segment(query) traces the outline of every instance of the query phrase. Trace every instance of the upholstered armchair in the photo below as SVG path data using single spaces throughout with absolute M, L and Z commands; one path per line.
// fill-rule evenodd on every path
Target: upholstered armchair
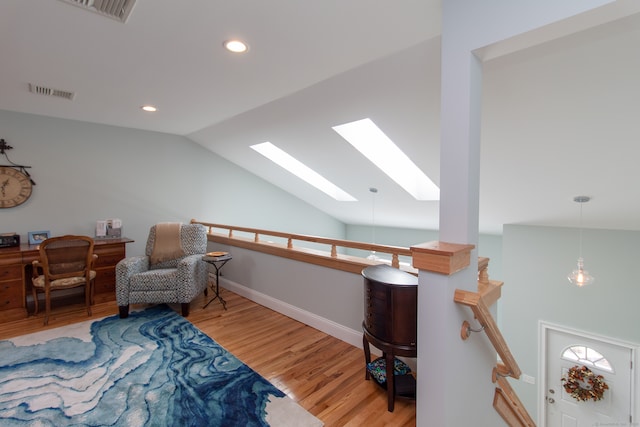
M 207 293 L 208 275 L 207 264 L 201 260 L 207 249 L 207 239 L 206 228 L 200 224 L 159 223 L 151 227 L 144 256 L 136 256 L 123 259 L 116 265 L 116 296 L 120 318 L 128 318 L 129 304 L 152 303 L 180 303 L 183 316 L 188 317 L 190 302 L 201 292 Z

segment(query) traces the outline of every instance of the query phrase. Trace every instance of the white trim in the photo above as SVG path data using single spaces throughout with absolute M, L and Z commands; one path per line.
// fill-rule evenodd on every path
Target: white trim
M 545 403 L 546 383 L 546 342 L 548 330 L 553 330 L 564 333 L 585 337 L 585 338 L 629 349 L 631 352 L 631 357 L 633 364 L 631 371 L 631 387 L 630 394 L 631 402 L 635 402 L 631 408 L 633 421 L 633 425 L 637 424 L 637 414 L 640 414 L 640 402 L 636 401 L 637 390 L 640 389 L 640 379 L 637 367 L 640 362 L 640 345 L 636 343 L 621 340 L 596 334 L 589 332 L 555 324 L 540 319 L 538 331 L 539 351 L 540 351 L 538 359 L 539 364 L 538 371 L 538 425 L 546 425 L 546 407 Z
M 362 331 L 357 331 L 339 324 L 335 322 L 272 297 L 227 279 L 220 277 L 220 286 L 257 303 L 326 333 L 358 348 L 362 348 L 363 338 Z

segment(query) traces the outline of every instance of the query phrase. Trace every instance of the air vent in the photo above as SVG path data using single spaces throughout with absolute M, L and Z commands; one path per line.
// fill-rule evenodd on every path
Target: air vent
M 29 83 L 29 91 L 32 93 L 41 95 L 45 96 L 49 96 L 62 98 L 70 100 L 74 100 L 73 99 L 76 93 L 57 89 L 55 89 Z
M 132 9 L 135 4 L 136 0 L 62 0 L 60 1 L 78 6 L 82 8 L 122 22 L 126 22 Z

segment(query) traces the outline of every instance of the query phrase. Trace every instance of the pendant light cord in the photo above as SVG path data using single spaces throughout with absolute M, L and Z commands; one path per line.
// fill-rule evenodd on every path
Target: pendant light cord
M 579 258 L 582 258 L 582 247 L 583 241 L 582 243 L 583 237 L 583 215 L 582 211 L 584 202 L 580 202 L 580 223 L 579 242 Z
M 375 235 L 375 197 L 378 190 L 374 187 L 372 187 L 368 190 L 371 192 L 372 196 L 372 243 L 376 244 L 374 243 L 376 242 Z

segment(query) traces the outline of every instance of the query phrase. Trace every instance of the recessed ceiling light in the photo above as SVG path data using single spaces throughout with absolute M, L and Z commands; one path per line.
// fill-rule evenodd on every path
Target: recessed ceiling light
M 145 105 L 141 107 L 142 110 L 148 112 L 156 112 L 157 110 L 158 109 L 154 106 L 150 105 Z
M 243 42 L 239 40 L 235 39 L 230 39 L 232 40 L 226 40 L 223 44 L 224 47 L 229 51 L 235 53 L 243 53 L 247 51 L 248 50 L 248 46 Z
M 368 118 L 332 127 L 340 135 L 417 200 L 439 200 L 439 189 L 432 180 L 421 171 L 405 153 L 400 150 L 387 135 L 382 132 L 372 120 Z
M 260 144 L 252 145 L 251 148 L 296 176 L 338 201 L 358 201 L 354 197 L 344 191 L 313 170 L 302 163 L 284 151 L 269 142 L 265 142 Z

